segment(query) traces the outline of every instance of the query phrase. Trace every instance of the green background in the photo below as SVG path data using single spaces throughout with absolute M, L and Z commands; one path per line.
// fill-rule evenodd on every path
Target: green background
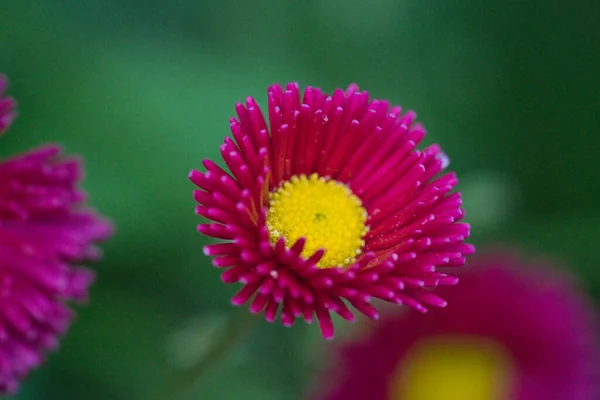
M 193 212 L 192 185 L 186 178 L 190 169 L 200 169 L 202 158 L 216 158 L 236 102 L 252 94 L 264 106 L 268 84 L 299 81 L 302 86 L 319 86 L 329 91 L 355 81 L 374 96 L 415 110 L 429 132 L 427 142 L 439 142 L 452 159 L 451 168 L 458 172 L 475 244 L 504 242 L 556 256 L 582 277 L 597 300 L 600 296 L 600 221 L 598 168 L 600 85 L 600 9 L 597 0 L 516 2 L 468 0 L 458 2 L 423 0 L 194 1 L 120 0 L 0 0 L 0 70 L 11 78 L 10 94 L 19 100 L 19 118 L 0 146 L 1 157 L 50 141 L 62 143 L 68 152 L 84 154 L 87 168 L 85 185 L 93 205 L 116 221 L 118 233 L 106 246 L 90 304 L 83 309 L 59 351 L 25 383 L 18 399 L 151 399 L 172 373 L 197 358 L 219 333 L 219 323 L 233 311 L 228 302 L 236 287 L 223 285 L 201 250 L 206 240 L 194 231 L 199 219 Z M 322 348 L 316 326 L 297 325 L 292 329 L 261 323 L 228 357 L 187 393 L 189 399 L 286 400 L 300 398 L 323 360 L 313 356 Z

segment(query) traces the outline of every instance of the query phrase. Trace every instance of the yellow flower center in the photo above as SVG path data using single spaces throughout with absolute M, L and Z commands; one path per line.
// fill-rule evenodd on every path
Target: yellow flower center
M 366 225 L 367 213 L 358 197 L 354 195 L 346 185 L 334 180 L 328 180 L 313 173 L 308 177 L 304 175 L 294 176 L 275 191 L 270 194 L 270 203 L 267 216 L 267 226 L 269 230 L 271 243 L 276 243 L 279 238 L 283 237 L 288 248 L 301 238 L 307 238 L 301 256 L 308 259 L 319 249 L 323 248 L 326 252 L 317 265 L 320 268 L 327 268 L 351 265 L 361 252 L 364 245 L 363 237 L 368 230 Z
M 390 400 L 446 400 L 450 399 L 471 400 L 505 400 L 511 398 L 511 389 L 513 381 L 513 375 L 511 358 L 505 349 L 496 343 L 482 338 L 470 336 L 444 336 L 423 340 L 416 344 L 409 352 L 398 367 L 390 386 Z

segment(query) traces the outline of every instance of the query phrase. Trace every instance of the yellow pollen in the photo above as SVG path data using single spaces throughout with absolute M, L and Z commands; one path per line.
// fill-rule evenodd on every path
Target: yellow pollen
M 344 184 L 334 180 L 328 180 L 315 174 L 308 176 L 304 175 L 294 176 L 275 191 L 270 194 L 270 202 L 267 217 L 267 226 L 269 230 L 271 243 L 275 244 L 280 237 L 284 237 L 287 249 L 299 239 L 305 236 L 306 242 L 301 255 L 306 259 L 313 255 L 318 250 L 323 248 L 326 252 L 317 265 L 320 268 L 342 267 L 352 264 L 361 253 L 364 243 L 363 237 L 368 231 L 366 224 L 367 214 L 360 199 Z
M 422 340 L 412 347 L 402 360 L 391 380 L 389 388 L 389 400 L 446 400 L 450 399 L 471 400 L 505 400 L 513 398 L 514 374 L 511 357 L 503 346 L 493 341 L 474 336 L 441 336 Z

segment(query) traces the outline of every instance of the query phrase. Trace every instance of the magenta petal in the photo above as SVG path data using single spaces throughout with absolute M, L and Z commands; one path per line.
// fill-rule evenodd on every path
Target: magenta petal
M 0 74 L 0 135 L 2 135 L 9 126 L 14 118 L 15 114 L 14 109 L 16 105 L 15 101 L 9 97 L 4 97 L 4 92 L 8 86 L 8 80 L 4 75 Z

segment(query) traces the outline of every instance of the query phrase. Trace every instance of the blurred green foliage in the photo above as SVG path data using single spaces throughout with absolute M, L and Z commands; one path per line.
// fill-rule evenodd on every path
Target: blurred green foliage
M 194 334 L 181 336 L 181 330 L 209 315 L 230 313 L 229 298 L 236 288 L 224 286 L 200 249 L 206 241 L 194 231 L 197 223 L 187 173 L 207 157 L 216 157 L 236 102 L 252 94 L 264 105 L 268 84 L 294 81 L 331 90 L 355 81 L 374 95 L 416 110 L 429 132 L 428 142 L 438 141 L 452 158 L 451 167 L 459 173 L 475 244 L 503 241 L 560 257 L 587 281 L 593 294 L 600 299 L 600 253 L 598 247 L 600 218 L 597 150 L 600 145 L 598 106 L 600 102 L 600 38 L 598 1 L 582 0 L 572 4 L 556 1 L 506 2 L 407 0 L 339 0 L 219 2 L 136 0 L 86 0 L 53 2 L 46 0 L 3 0 L 0 5 L 0 70 L 11 77 L 10 93 L 19 100 L 19 118 L 0 146 L 2 157 L 48 141 L 62 142 L 67 152 L 84 154 L 87 167 L 86 186 L 93 205 L 116 220 L 119 234 L 107 245 L 90 304 L 84 308 L 58 353 L 28 380 L 18 399 L 150 399 L 176 367 L 171 337 L 186 337 L 194 348 Z M 312 368 L 321 363 L 313 357 L 316 327 L 299 325 L 290 330 L 274 325 L 263 324 L 194 389 L 188 398 L 286 400 L 301 397 L 310 381 Z

